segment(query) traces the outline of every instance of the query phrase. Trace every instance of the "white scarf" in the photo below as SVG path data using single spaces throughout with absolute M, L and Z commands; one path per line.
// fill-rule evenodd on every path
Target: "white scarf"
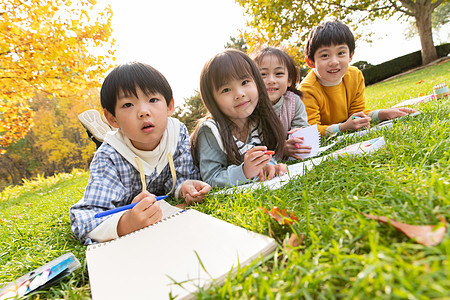
M 150 175 L 156 170 L 158 176 L 168 163 L 168 153 L 174 154 L 176 150 L 180 131 L 180 123 L 177 119 L 169 117 L 166 129 L 164 132 L 159 144 L 153 151 L 143 151 L 135 148 L 128 137 L 124 136 L 121 130 L 111 131 L 107 133 L 104 141 L 110 145 L 138 170 L 140 170 L 135 160 L 136 155 L 142 160 L 143 168 L 145 175 Z

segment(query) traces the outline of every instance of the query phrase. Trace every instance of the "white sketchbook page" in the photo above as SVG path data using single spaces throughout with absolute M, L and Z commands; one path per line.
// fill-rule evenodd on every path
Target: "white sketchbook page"
M 424 103 L 434 99 L 434 95 L 425 95 L 427 96 L 422 96 L 417 98 L 409 99 L 401 102 L 391 107 L 393 108 L 405 106 L 412 105 L 419 103 Z
M 262 255 L 264 256 L 274 251 L 277 245 L 275 240 L 263 235 L 253 232 L 191 209 L 175 215 L 163 221 L 131 234 L 107 243 L 89 246 L 86 252 L 86 256 L 93 299 L 169 299 L 169 292 L 178 299 L 192 298 L 198 286 L 208 287 L 215 279 L 217 284 L 222 283 L 230 271 L 237 268 L 238 264 L 242 267 L 248 264 Z M 208 273 L 208 275 L 202 268 L 195 253 L 196 251 Z M 183 285 L 175 285 L 169 277 Z
M 182 210 L 182 209 L 176 207 L 171 205 L 164 200 L 159 200 L 158 202 L 162 211 L 162 219 L 163 219 L 172 215 Z
M 353 144 L 341 149 L 334 152 L 332 154 L 334 157 L 342 155 L 356 155 L 367 154 L 373 152 L 377 150 L 384 145 L 385 145 L 385 140 L 383 136 L 382 136 L 369 140 L 368 140 L 358 143 Z
M 337 137 L 337 141 L 341 141 L 342 139 L 346 137 L 359 136 L 366 135 L 367 133 L 377 131 L 383 128 L 387 128 L 392 126 L 394 125 L 393 120 L 388 120 L 376 125 L 377 126 L 373 126 L 368 129 L 359 130 L 351 133 L 347 133 L 343 135 L 341 135 Z
M 304 145 L 313 147 L 312 148 L 310 153 L 299 154 L 298 156 L 304 159 L 307 158 L 316 156 L 318 153 L 320 145 L 320 134 L 317 127 L 317 124 L 310 126 L 302 128 L 301 128 L 290 135 L 290 138 L 299 137 L 304 137 L 303 144 Z

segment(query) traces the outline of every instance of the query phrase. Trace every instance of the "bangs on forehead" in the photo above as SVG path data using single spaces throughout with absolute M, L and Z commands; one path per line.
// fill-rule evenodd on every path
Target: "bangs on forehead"
M 318 44 L 321 45 L 326 46 L 328 47 L 332 45 L 337 45 L 346 44 L 346 39 L 344 34 L 337 32 L 338 33 L 323 32 L 325 33 L 319 37 Z
M 351 52 L 354 48 L 354 39 L 353 35 L 348 27 L 343 24 L 339 22 L 327 22 L 324 26 L 320 27 L 320 30 L 318 30 L 317 39 L 316 45 L 326 46 L 328 47 L 334 45 L 339 45 L 346 44 L 349 48 Z
M 162 94 L 165 98 L 170 100 L 172 98 L 170 86 L 162 74 L 150 66 L 136 63 L 120 66 L 121 74 L 120 80 L 116 82 L 117 87 L 116 92 L 116 97 L 120 97 L 119 93 L 123 93 L 127 97 L 134 95 L 134 96 L 138 97 L 136 89 L 138 88 L 147 95 L 158 93 Z
M 216 90 L 222 86 L 233 80 L 239 80 L 250 77 L 253 78 L 252 70 L 248 62 L 241 56 L 233 55 L 230 53 L 222 53 L 222 55 L 218 56 L 215 61 L 211 65 L 210 70 L 211 78 L 213 85 Z
M 267 50 L 263 52 L 260 55 L 254 59 L 258 65 L 261 65 L 264 58 L 269 58 L 273 59 L 280 65 L 287 68 L 287 65 L 282 55 L 279 51 L 275 51 Z
M 136 88 L 138 87 L 142 92 L 147 95 L 149 94 L 160 93 L 155 84 L 145 78 L 127 76 L 123 82 L 120 85 L 117 90 L 118 95 L 115 96 L 119 97 L 120 95 L 118 94 L 123 93 L 124 97 L 129 97 L 135 95 L 133 96 L 138 97 Z

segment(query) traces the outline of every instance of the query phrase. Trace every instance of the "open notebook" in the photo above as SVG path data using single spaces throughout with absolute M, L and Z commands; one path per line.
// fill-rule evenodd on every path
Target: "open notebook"
M 143 229 L 109 242 L 87 246 L 86 256 L 92 295 L 93 299 L 169 299 L 169 294 L 176 299 L 186 299 L 193 298 L 198 287 L 207 288 L 212 284 L 221 284 L 230 272 L 234 272 L 238 266 L 244 267 L 261 256 L 266 256 L 275 250 L 277 246 L 276 241 L 268 237 L 231 224 L 193 209 L 183 211 L 176 208 L 161 199 L 160 204 L 164 213 L 176 212 L 157 223 Z

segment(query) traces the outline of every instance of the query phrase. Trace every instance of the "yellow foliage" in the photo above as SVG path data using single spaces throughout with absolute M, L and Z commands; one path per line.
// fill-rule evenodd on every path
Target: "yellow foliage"
M 88 109 L 97 108 L 94 103 L 98 105 L 99 101 L 99 97 L 97 90 L 85 91 L 77 97 L 69 97 L 58 99 L 54 98 L 50 99 L 37 95 L 35 96 L 39 101 L 33 105 L 33 110 L 36 111 L 35 120 L 35 125 L 32 131 L 34 138 L 34 147 L 45 155 L 40 159 L 42 163 L 48 166 L 53 166 L 53 170 L 47 167 L 46 172 L 51 173 L 63 170 L 69 170 L 73 167 L 78 167 L 87 168 L 87 164 L 95 151 L 95 144 L 89 140 L 86 132 L 84 128 L 78 120 L 78 114 Z
M 89 138 L 84 128 L 78 120 L 78 114 L 88 109 L 99 109 L 99 94 L 97 88 L 89 91 L 84 91 L 76 97 L 57 98 L 48 96 L 42 93 L 37 94 L 33 97 L 34 101 L 29 103 L 31 110 L 35 112 L 34 119 L 35 125 L 23 139 L 10 145 L 7 152 L 0 157 L 0 190 L 9 184 L 22 184 L 26 178 L 32 178 L 41 174 L 48 176 L 62 172 L 69 172 L 74 168 L 87 169 L 95 151 L 95 145 Z
M 21 102 L 20 99 L 14 99 L 14 98 L 9 101 L 3 100 L 0 106 L 0 155 L 6 150 L 1 149 L 1 145 L 8 145 L 14 141 L 19 139 L 23 137 L 25 131 L 27 131 L 32 127 L 33 123 L 32 119 L 33 113 L 26 104 Z
M 84 96 L 84 91 L 99 87 L 100 82 L 104 75 L 112 66 L 114 51 L 114 41 L 111 37 L 111 22 L 112 12 L 110 6 L 95 10 L 96 0 L 83 0 L 74 2 L 61 0 L 10 0 L 0 2 L 0 151 L 12 143 L 24 137 L 33 125 L 33 114 L 29 108 L 36 99 L 35 94 L 42 93 L 60 99 L 72 99 Z M 99 55 L 93 54 L 96 49 L 106 49 Z

